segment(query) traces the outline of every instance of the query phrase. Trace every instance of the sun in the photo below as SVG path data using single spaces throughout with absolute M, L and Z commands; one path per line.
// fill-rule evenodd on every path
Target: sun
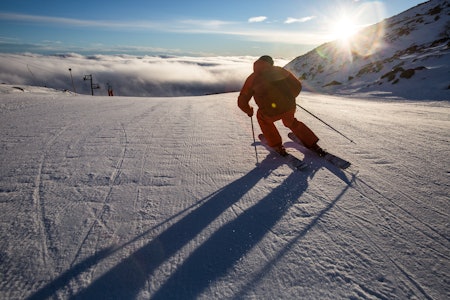
M 358 26 L 354 20 L 350 17 L 345 16 L 347 17 L 342 17 L 331 23 L 331 30 L 333 38 L 339 40 L 347 40 L 353 36 L 358 30 Z

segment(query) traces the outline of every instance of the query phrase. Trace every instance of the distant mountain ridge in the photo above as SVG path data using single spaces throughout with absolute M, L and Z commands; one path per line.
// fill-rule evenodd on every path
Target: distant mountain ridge
M 444 0 L 431 0 L 381 22 L 363 29 L 356 34 L 345 44 L 341 41 L 335 41 L 324 44 L 306 54 L 296 58 L 284 67 L 289 70 L 302 80 L 305 90 L 324 93 L 338 93 L 342 94 L 363 93 L 375 94 L 381 92 L 385 97 L 386 94 L 413 99 L 450 100 L 450 1 Z

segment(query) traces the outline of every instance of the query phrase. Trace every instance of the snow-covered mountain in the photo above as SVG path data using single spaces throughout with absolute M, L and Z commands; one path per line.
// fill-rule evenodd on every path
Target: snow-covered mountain
M 446 0 L 431 0 L 362 30 L 347 41 L 335 41 L 321 45 L 308 53 L 298 57 L 289 63 L 285 67 L 302 79 L 306 89 L 317 92 L 350 94 L 356 92 L 386 92 L 393 95 L 413 99 L 450 99 L 450 2 Z

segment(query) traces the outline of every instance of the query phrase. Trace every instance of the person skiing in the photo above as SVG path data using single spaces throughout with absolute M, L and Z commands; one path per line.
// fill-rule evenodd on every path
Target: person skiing
M 324 156 L 326 153 L 317 143 L 319 139 L 310 128 L 295 118 L 296 106 L 296 98 L 300 93 L 302 89 L 302 84 L 292 73 L 280 67 L 274 65 L 273 59 L 269 55 L 264 55 L 254 62 L 253 67 L 254 72 L 247 78 L 242 88 L 238 97 L 238 107 L 250 117 L 252 117 L 254 113 L 253 107 L 248 104 L 252 97 L 253 97 L 258 107 L 257 118 L 259 125 L 268 145 L 281 155 L 286 157 L 287 153 L 282 143 L 282 139 L 274 123 L 281 120 L 284 125 L 291 130 L 298 139 L 302 142 L 304 146 L 315 152 L 320 156 Z

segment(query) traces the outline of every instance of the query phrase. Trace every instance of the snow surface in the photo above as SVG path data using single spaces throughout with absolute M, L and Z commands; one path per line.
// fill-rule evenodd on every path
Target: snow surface
M 306 161 L 310 167 L 304 172 L 296 172 L 256 142 L 259 163 L 257 167 L 250 119 L 236 107 L 237 93 L 192 97 L 167 98 L 95 97 L 65 93 L 37 87 L 0 85 L 1 153 L 0 199 L 1 229 L 0 298 L 5 299 L 269 299 L 450 299 L 449 165 L 450 101 L 410 101 L 388 98 L 370 99 L 363 95 L 351 98 L 302 93 L 296 101 L 352 138 L 357 144 L 352 144 L 304 112 L 298 110 L 297 115 L 321 137 L 321 145 L 354 164 L 344 172 L 294 145 L 287 138 L 288 130 L 279 124 L 289 151 Z

